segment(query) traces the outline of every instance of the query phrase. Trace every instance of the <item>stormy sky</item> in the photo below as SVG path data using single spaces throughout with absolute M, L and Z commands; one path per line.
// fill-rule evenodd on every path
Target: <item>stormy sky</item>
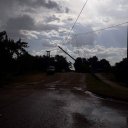
M 16 40 L 19 38 L 29 43 L 29 47 L 28 51 L 33 55 L 42 55 L 46 54 L 45 50 L 51 50 L 51 54 L 54 55 L 59 54 L 63 55 L 62 51 L 57 48 L 57 45 L 61 46 L 74 57 L 84 57 L 88 58 L 97 55 L 100 59 L 104 58 L 108 60 L 113 64 L 122 60 L 122 58 L 126 57 L 127 39 L 127 24 L 108 29 L 103 31 L 93 32 L 98 29 L 104 28 L 125 22 L 128 22 L 128 0 L 89 0 L 73 30 L 70 36 L 67 41 L 65 41 L 70 30 L 82 7 L 86 0 L 0 0 L 0 31 L 6 30 L 10 38 L 14 38 Z

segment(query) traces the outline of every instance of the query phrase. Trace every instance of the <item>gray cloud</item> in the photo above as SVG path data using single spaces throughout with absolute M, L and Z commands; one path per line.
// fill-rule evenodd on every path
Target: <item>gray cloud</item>
M 21 5 L 33 8 L 42 7 L 44 7 L 50 9 L 55 9 L 59 11 L 61 11 L 61 8 L 57 2 L 49 0 L 32 0 L 34 1 L 30 0 L 21 0 L 23 1 L 19 0 L 18 1 L 18 3 Z
M 30 16 L 26 15 L 21 15 L 23 16 L 20 16 L 12 18 L 9 19 L 6 24 L 5 27 L 6 30 L 13 30 L 11 31 L 16 30 L 22 30 L 20 29 L 27 30 L 32 30 L 33 28 L 34 25 L 35 27 L 34 22 L 34 21 Z
M 12 38 L 16 38 L 17 40 L 17 37 L 26 38 L 31 36 L 32 37 L 31 35 L 33 35 L 33 38 L 35 33 L 37 34 L 39 31 L 39 33 L 44 31 L 44 32 L 48 32 L 47 33 L 51 31 L 51 30 L 58 31 L 59 27 L 58 25 L 50 24 L 42 23 L 36 24 L 33 18 L 28 15 L 23 15 L 21 16 L 20 16 L 8 19 L 8 20 L 6 24 L 2 26 L 3 29 L 7 31 L 8 35 Z M 38 34 L 38 35 L 39 36 L 41 34 Z
M 41 31 L 45 31 L 46 32 L 47 31 L 48 32 L 52 30 L 56 30 L 56 32 L 59 28 L 59 26 L 58 25 L 50 24 L 38 24 L 36 30 Z
M 61 13 L 65 13 L 69 11 L 66 10 L 70 10 L 68 8 L 61 5 L 62 3 L 63 2 L 58 2 L 51 0 L 9 0 L 11 1 L 7 0 L 0 0 L 0 22 L 3 22 L 0 24 L 4 24 L 9 18 L 19 15 L 22 15 L 27 13 L 28 15 L 28 13 L 32 15 L 33 15 L 34 12 L 36 15 L 40 13 L 44 14 L 46 11 L 51 10 L 55 12 Z M 39 10 L 44 12 L 37 12 L 40 11 Z
M 9 6 L 7 5 L 11 5 L 12 8 L 14 5 L 16 8 L 16 4 L 17 6 L 26 7 L 36 8 L 39 7 L 44 7 L 50 9 L 55 9 L 59 11 L 61 10 L 61 8 L 59 4 L 59 3 L 56 2 L 51 0 L 10 0 L 12 1 L 4 0 L 0 0 L 0 2 L 3 6 L 4 4 L 4 8 L 6 6 L 11 7 Z
M 26 15 L 21 15 L 23 16 L 20 16 L 8 19 L 7 23 L 2 26 L 3 29 L 6 30 L 10 38 L 15 38 L 13 39 L 21 38 L 25 38 L 25 36 L 24 36 L 19 32 L 22 30 L 29 30 L 30 31 L 35 30 L 35 22 L 34 21 L 30 16 Z
M 97 35 L 95 33 L 87 34 L 88 35 L 84 34 L 78 34 L 77 36 L 77 33 L 86 33 L 90 31 L 94 31 L 93 30 L 91 26 L 86 26 L 80 24 L 76 25 L 76 26 L 74 30 L 75 35 L 72 35 L 71 39 L 71 43 L 73 47 L 82 47 L 86 45 L 90 45 L 90 46 L 94 45 L 95 38 Z
M 97 44 L 102 45 L 104 45 L 106 47 L 118 47 L 122 48 L 127 47 L 127 30 L 126 26 L 121 26 L 116 28 L 105 30 L 107 31 L 102 31 L 97 35 L 96 40 Z
M 100 59 L 105 59 L 109 60 L 112 65 L 114 65 L 116 61 L 117 62 L 118 62 L 122 60 L 122 58 L 125 58 L 127 54 L 126 55 L 127 49 L 125 48 L 111 47 L 107 48 L 109 47 L 105 47 L 100 45 L 96 45 L 92 47 L 88 46 L 77 49 L 74 49 L 74 53 L 77 57 L 79 56 L 88 58 L 94 56 L 96 56 Z
M 70 9 L 66 7 L 65 10 L 66 13 L 69 13 Z
M 54 15 L 51 16 L 50 11 L 47 16 L 46 18 L 45 11 L 46 13 L 47 9 L 57 10 L 59 12 L 65 12 L 66 8 L 68 10 L 67 8 L 61 6 L 60 2 L 58 2 L 50 0 L 10 0 L 12 1 L 4 0 L 0 0 L 0 9 L 1 7 L 0 16 L 0 27 L 1 31 L 4 30 L 6 30 L 11 38 L 15 38 L 20 37 L 25 38 L 25 35 L 21 34 L 20 31 L 22 30 L 37 31 L 41 32 L 42 31 L 49 31 L 54 30 L 58 31 L 59 28 L 57 24 L 50 24 L 50 22 L 55 21 L 59 22 L 60 18 Z M 42 18 L 43 16 L 46 21 L 45 21 L 41 23 L 36 24 L 34 20 L 36 20 L 38 19 L 37 15 L 42 13 L 37 11 L 41 10 L 39 9 L 42 8 L 44 12 L 42 14 Z M 37 12 L 34 12 L 36 8 Z M 33 11 L 34 13 L 36 16 L 33 15 Z M 28 12 L 25 12 L 26 11 Z
M 11 0 L 0 0 L 0 27 L 1 31 L 6 29 L 10 38 L 16 38 L 16 39 L 20 37 L 25 39 L 25 41 L 29 42 L 30 48 L 32 50 L 38 51 L 38 55 L 42 49 L 44 52 L 46 48 L 50 48 L 50 49 L 54 48 L 54 44 L 58 44 L 65 48 L 71 54 L 78 57 L 76 54 L 80 53 L 79 54 L 84 57 L 93 55 L 97 55 L 101 58 L 107 58 L 112 61 L 118 61 L 126 55 L 124 48 L 126 47 L 126 27 L 123 26 L 98 33 L 85 34 L 81 34 L 77 36 L 74 34 L 81 33 L 85 33 L 94 29 L 101 28 L 113 24 L 117 24 L 126 20 L 128 8 L 127 4 L 127 0 L 121 0 L 115 1 L 111 0 L 105 1 L 107 0 L 100 0 L 90 1 L 87 5 L 80 17 L 74 29 L 73 30 L 69 41 L 63 44 L 62 45 L 62 40 L 67 37 L 67 33 L 68 33 L 74 21 L 80 10 L 82 3 L 81 1 L 75 0 L 72 1 L 66 0 Z M 50 43 L 48 39 L 52 40 L 53 44 Z
M 48 23 L 54 21 L 55 21 L 59 22 L 60 20 L 60 18 L 54 15 L 46 17 L 45 18 L 44 22 Z
M 31 39 L 29 43 L 27 44 L 32 47 L 29 47 L 29 52 L 34 55 L 44 55 L 44 52 L 45 54 L 47 50 L 52 50 L 53 51 L 53 49 L 57 49 L 56 45 L 55 44 L 50 41 L 52 40 L 48 40 L 50 39 L 39 37 L 41 38 L 35 39 Z M 53 52 L 51 53 L 53 54 Z
M 112 7 L 109 7 L 109 10 L 107 7 L 106 9 L 100 8 L 102 9 L 98 11 L 103 15 L 106 16 L 114 17 L 115 19 L 122 18 L 127 18 L 127 15 L 126 14 L 128 10 L 128 4 L 127 0 L 120 0 L 116 1 L 112 2 L 114 1 L 110 1 L 109 5 L 110 3 Z

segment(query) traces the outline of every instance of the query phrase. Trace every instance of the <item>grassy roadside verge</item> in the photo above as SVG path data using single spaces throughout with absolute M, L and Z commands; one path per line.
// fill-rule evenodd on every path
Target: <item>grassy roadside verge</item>
M 128 89 L 123 87 L 122 88 L 120 87 L 121 88 L 115 87 L 113 87 L 103 82 L 96 77 L 90 74 L 86 74 L 86 79 L 87 89 L 92 92 L 96 94 L 100 95 L 104 97 L 107 97 L 121 100 L 128 101 Z

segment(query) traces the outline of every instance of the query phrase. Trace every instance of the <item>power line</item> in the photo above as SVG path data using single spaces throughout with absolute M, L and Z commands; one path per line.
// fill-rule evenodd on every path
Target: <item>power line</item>
M 87 4 L 88 0 L 86 0 L 86 1 L 83 6 L 75 21 L 67 36 L 67 40 L 66 38 L 65 43 L 68 39 L 71 33 L 77 22 L 80 16 L 84 9 Z
M 88 34 L 101 31 L 105 30 L 116 27 L 123 25 L 128 24 L 128 21 L 118 24 L 106 27 L 107 28 L 96 29 L 98 30 L 90 31 L 85 33 L 73 34 L 76 35 L 76 37 L 83 34 Z M 127 27 L 127 44 L 128 42 L 128 25 Z M 127 45 L 127 57 L 128 55 L 128 43 Z
M 80 35 L 87 34 L 88 34 L 92 33 L 106 30 L 112 28 L 120 26 L 126 24 L 128 24 L 128 20 L 127 22 L 125 22 L 118 24 L 107 27 L 95 30 L 91 31 L 90 31 L 83 33 L 73 34 L 78 36 Z

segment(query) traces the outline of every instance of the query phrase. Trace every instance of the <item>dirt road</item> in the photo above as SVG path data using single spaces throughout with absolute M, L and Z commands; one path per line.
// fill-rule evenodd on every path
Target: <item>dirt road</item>
M 86 89 L 86 82 L 85 84 L 86 75 L 77 73 L 64 73 L 62 74 L 56 74 L 53 76 L 49 76 L 44 79 L 38 81 L 22 83 L 23 84 L 17 83 L 14 87 L 6 89 L 0 89 L 0 128 L 128 128 L 128 104 L 115 101 L 106 100 L 98 97 L 93 94 Z

